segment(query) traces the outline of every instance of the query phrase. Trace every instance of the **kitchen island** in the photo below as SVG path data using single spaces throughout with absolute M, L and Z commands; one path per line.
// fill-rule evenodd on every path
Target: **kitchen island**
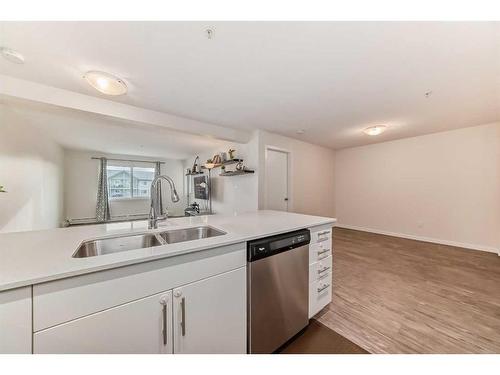
M 0 235 L 0 329 L 2 333 L 0 352 L 49 353 L 71 352 L 76 353 L 123 352 L 142 353 L 242 353 L 246 351 L 246 241 L 306 228 L 311 229 L 310 283 L 313 291 L 319 281 L 312 277 L 315 269 L 324 267 L 325 258 L 331 264 L 331 244 L 325 249 L 320 246 L 331 241 L 319 241 L 319 235 L 331 240 L 331 228 L 336 219 L 274 211 L 258 211 L 239 215 L 217 215 L 168 219 L 157 230 L 148 230 L 146 222 L 115 223 L 30 232 L 8 233 Z M 73 258 L 73 254 L 83 241 L 100 238 L 187 228 L 196 226 L 208 226 L 224 231 L 224 235 L 84 258 Z M 330 300 L 331 288 L 323 279 L 323 294 L 322 303 Z M 309 296 L 311 314 L 321 306 L 310 300 L 321 296 Z

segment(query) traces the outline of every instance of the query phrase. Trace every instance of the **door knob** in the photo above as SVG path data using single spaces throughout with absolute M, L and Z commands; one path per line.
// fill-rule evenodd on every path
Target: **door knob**
M 288 198 L 284 198 L 284 201 L 288 201 Z

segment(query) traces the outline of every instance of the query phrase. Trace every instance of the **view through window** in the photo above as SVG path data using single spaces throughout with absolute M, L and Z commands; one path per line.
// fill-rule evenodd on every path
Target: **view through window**
M 119 166 L 108 165 L 107 168 L 108 190 L 109 198 L 113 199 L 116 198 L 150 198 L 150 187 L 155 175 L 155 168 L 151 167 Z

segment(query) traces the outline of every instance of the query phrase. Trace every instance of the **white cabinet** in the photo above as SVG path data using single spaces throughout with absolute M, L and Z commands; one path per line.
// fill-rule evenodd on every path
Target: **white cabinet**
M 319 227 L 311 228 L 311 238 L 309 258 L 309 318 L 311 318 L 332 301 L 332 271 L 333 267 L 332 244 L 332 230 L 331 226 L 321 226 Z
M 172 292 L 168 291 L 144 298 L 77 319 L 57 326 L 34 333 L 34 353 L 40 353 L 169 353 L 173 353 L 172 336 Z
M 0 354 L 30 354 L 32 351 L 31 343 L 32 327 L 32 312 L 31 287 L 24 287 L 16 289 L 0 292 Z
M 202 280 L 174 289 L 173 294 L 174 338 L 174 353 L 246 353 L 246 266 L 238 269 Z
M 35 332 L 33 341 L 35 353 L 223 353 L 246 353 L 246 266 L 187 284 L 177 288 L 100 311 Z

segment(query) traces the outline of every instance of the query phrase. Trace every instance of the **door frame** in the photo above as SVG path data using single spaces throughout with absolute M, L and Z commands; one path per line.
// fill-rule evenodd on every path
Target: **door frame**
M 293 194 L 293 190 L 291 182 L 292 180 L 292 152 L 288 149 L 282 148 L 277 146 L 269 145 L 265 145 L 264 175 L 264 209 L 268 209 L 268 204 L 267 193 L 268 189 L 267 172 L 267 167 L 268 155 L 269 151 L 280 152 L 287 154 L 287 199 L 288 197 L 287 206 L 287 212 L 293 212 L 293 200 L 292 198 Z

